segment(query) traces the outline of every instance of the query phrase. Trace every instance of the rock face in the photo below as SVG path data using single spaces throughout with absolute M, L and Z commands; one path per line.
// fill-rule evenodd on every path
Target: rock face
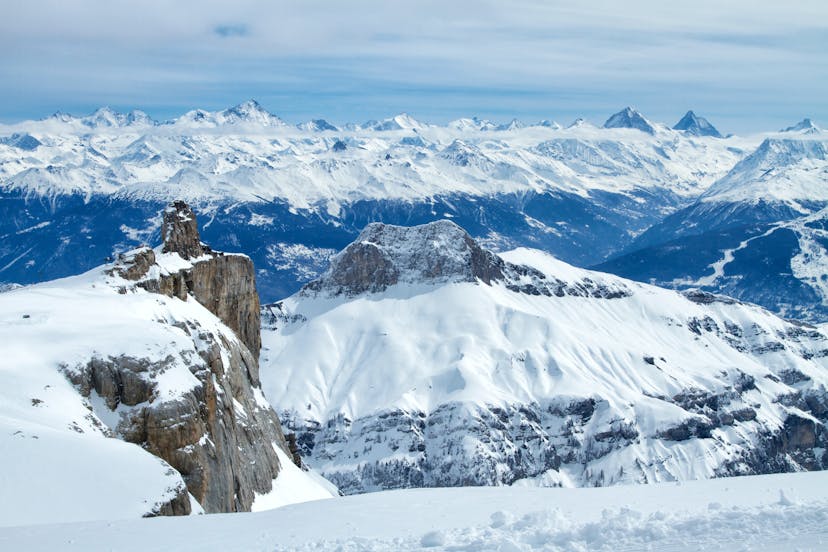
M 181 201 L 175 201 L 164 212 L 161 234 L 163 245 L 163 252 L 168 253 L 172 252 L 177 253 L 184 259 L 192 259 L 200 256 L 204 253 L 206 248 L 201 244 L 195 215 L 188 205 Z
M 220 319 L 237 334 L 256 359 L 261 349 L 260 333 L 260 307 L 255 281 L 255 273 L 252 261 L 246 256 L 215 252 L 201 243 L 195 215 L 188 205 L 183 202 L 175 202 L 165 210 L 162 231 L 162 253 L 174 253 L 186 260 L 198 259 L 183 270 L 166 272 L 147 277 L 156 261 L 155 252 L 147 247 L 132 252 L 123 258 L 121 264 L 115 269 L 122 278 L 134 281 L 147 290 L 186 300 L 189 294 Z
M 612 115 L 604 124 L 604 128 L 625 128 L 636 129 L 651 135 L 655 133 L 655 129 L 651 123 L 639 112 L 629 107 L 627 107 L 621 111 Z
M 281 468 L 274 446 L 291 454 L 277 417 L 260 391 L 258 357 L 260 348 L 259 305 L 252 262 L 245 256 L 216 253 L 200 243 L 195 217 L 187 205 L 177 201 L 164 213 L 163 246 L 158 252 L 145 247 L 122 257 L 109 273 L 127 280 L 120 292 L 132 293 L 135 287 L 187 301 L 195 300 L 217 316 L 232 332 L 210 330 L 193 319 L 170 321 L 196 343 L 197 356 L 184 359 L 195 380 L 172 392 L 159 382 L 172 363 L 182 360 L 171 357 L 159 362 L 123 356 L 91 359 L 86 365 L 65 368 L 64 372 L 85 397 L 101 397 L 103 404 L 92 402 L 100 419 L 116 419 L 109 428 L 117 436 L 139 445 L 166 461 L 182 474 L 188 490 L 207 512 L 249 511 L 256 493 L 267 493 Z M 157 510 L 158 515 L 189 514 L 190 506 L 186 492 Z
M 308 291 L 326 289 L 336 294 L 356 295 L 365 292 L 378 292 L 400 283 L 413 283 L 472 282 L 479 279 L 486 283 L 503 278 L 503 261 L 489 252 L 484 250 L 460 227 L 449 221 L 440 221 L 417 227 L 392 226 L 379 223 L 369 224 L 354 242 L 332 260 L 330 268 L 324 277 L 308 285 Z
M 322 277 L 305 286 L 302 293 L 309 295 L 320 293 L 354 296 L 364 293 L 378 293 L 398 284 L 427 285 L 480 281 L 488 285 L 501 281 L 509 289 L 533 295 L 557 296 L 570 295 L 621 297 L 630 293 L 620 285 L 611 289 L 595 285 L 590 279 L 573 284 L 552 278 L 531 267 L 509 263 L 493 253 L 483 248 L 461 227 L 447 219 L 419 226 L 407 227 L 375 223 L 369 224 L 354 242 L 332 259 L 330 268 Z
M 682 118 L 673 128 L 675 130 L 680 130 L 692 135 L 699 136 L 709 136 L 719 138 L 723 138 L 719 132 L 707 119 L 698 116 L 692 111 L 688 111 Z

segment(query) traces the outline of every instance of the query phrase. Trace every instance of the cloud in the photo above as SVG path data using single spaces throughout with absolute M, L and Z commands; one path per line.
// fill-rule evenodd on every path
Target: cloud
M 236 37 L 241 37 L 249 35 L 249 29 L 247 25 L 243 24 L 224 24 L 215 26 L 213 30 L 214 33 L 223 38 Z
M 91 109 L 100 104 L 145 108 L 162 117 L 192 107 L 219 108 L 253 96 L 287 119 L 320 116 L 350 119 L 375 118 L 406 110 L 438 120 L 468 114 L 561 118 L 588 115 L 602 120 L 613 109 L 632 103 L 655 118 L 673 119 L 689 108 L 725 118 L 735 129 L 775 125 L 806 115 L 828 120 L 824 99 L 828 88 L 828 5 L 821 1 L 759 2 L 745 0 L 677 2 L 633 0 L 622 3 L 606 0 L 579 4 L 549 0 L 469 0 L 405 2 L 300 0 L 236 1 L 230 14 L 226 3 L 213 0 L 146 1 L 142 2 L 107 1 L 9 0 L 0 29 L 0 118 L 44 114 L 59 109 Z

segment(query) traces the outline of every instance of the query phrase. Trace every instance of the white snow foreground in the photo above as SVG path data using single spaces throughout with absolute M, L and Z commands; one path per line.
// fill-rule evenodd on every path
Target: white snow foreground
M 21 527 L 0 529 L 0 550 L 85 551 L 111 550 L 145 552 L 156 550 L 199 551 L 225 550 L 264 551 L 377 551 L 402 550 L 469 551 L 599 551 L 644 550 L 677 552 L 718 551 L 823 551 L 828 545 L 828 503 L 824 491 L 828 484 L 828 472 L 739 477 L 695 482 L 589 489 L 484 488 L 426 489 L 381 492 L 286 507 L 259 513 Z
M 307 461 L 347 494 L 404 487 L 512 484 L 516 479 L 543 486 L 584 486 L 700 479 L 726 475 L 819 469 L 823 462 L 821 409 L 807 404 L 824 404 L 828 375 L 828 335 L 814 327 L 787 322 L 758 307 L 707 294 L 684 294 L 572 267 L 536 250 L 520 249 L 500 257 L 523 268 L 524 276 L 488 284 L 443 278 L 418 285 L 406 280 L 412 253 L 402 244 L 361 241 L 371 231 L 378 239 L 419 232 L 433 241 L 430 252 L 416 251 L 432 258 L 434 271 L 467 259 L 462 240 L 448 243 L 432 232 L 441 222 L 401 232 L 370 227 L 331 266 L 341 268 L 343 259 L 374 259 L 373 263 L 343 267 L 337 277 L 327 276 L 275 307 L 274 326 L 263 332 L 262 377 L 264 391 L 280 409 L 283 424 L 297 433 Z M 400 280 L 376 292 L 350 294 L 337 282 L 361 272 Z
M 0 499 L 0 526 L 138 517 L 149 514 L 187 488 L 180 474 L 167 463 L 138 446 L 112 437 L 120 421 L 134 408 L 121 404 L 113 412 L 94 389 L 86 399 L 64 374 L 95 359 L 127 357 L 165 363 L 165 369 L 152 375 L 157 393 L 152 401 L 173 400 L 200 383 L 192 371 L 200 364 L 199 348 L 208 345 L 203 336 L 224 336 L 227 340 L 238 341 L 232 331 L 195 300 L 184 301 L 132 287 L 125 294 L 118 291 L 129 282 L 98 269 L 79 276 L 17 289 L 0 294 Z M 299 469 L 282 471 L 288 481 L 276 480 L 276 487 L 289 485 L 290 492 L 259 507 L 332 496 Z M 159 265 L 175 271 L 188 264 L 176 254 L 163 254 L 158 251 Z M 185 323 L 202 330 L 198 337 L 184 331 Z M 193 513 L 201 513 L 201 506 L 190 496 Z M 260 392 L 262 408 L 271 408 Z M 294 467 L 284 454 L 282 464 Z

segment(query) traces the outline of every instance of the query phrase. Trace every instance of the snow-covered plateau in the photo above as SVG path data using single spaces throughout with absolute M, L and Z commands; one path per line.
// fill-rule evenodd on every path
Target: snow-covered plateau
M 107 258 L 158 239 L 160 213 L 169 200 L 186 199 L 206 215 L 204 238 L 219 249 L 246 253 L 255 261 L 261 296 L 267 303 L 288 296 L 324 271 L 331 252 L 344 248 L 370 222 L 411 225 L 449 218 L 498 251 L 527 247 L 541 249 L 577 266 L 594 266 L 639 280 L 680 288 L 703 279 L 730 249 L 769 230 L 766 225 L 788 222 L 826 207 L 825 133 L 809 120 L 779 131 L 743 137 L 724 136 L 707 120 L 690 111 L 672 128 L 650 120 L 630 107 L 610 116 L 602 128 L 581 120 L 565 127 L 553 122 L 499 124 L 472 118 L 435 126 L 403 114 L 383 120 L 337 126 L 321 119 L 291 126 L 252 100 L 222 111 L 193 110 L 171 121 L 157 122 L 141 112 L 119 113 L 103 108 L 84 118 L 59 113 L 47 119 L 0 126 L 0 284 L 26 284 L 76 274 L 102 264 Z M 823 242 L 800 243 L 792 233 L 784 241 L 754 239 L 723 272 L 729 279 L 715 279 L 703 289 L 757 302 L 781 314 L 819 322 L 828 319 L 827 298 L 806 274 L 825 273 Z M 809 269 L 791 271 L 791 260 L 807 249 Z M 749 254 L 756 262 L 738 263 Z
M 691 482 L 589 489 L 542 489 L 517 487 L 407 490 L 382 492 L 287 506 L 269 512 L 53 525 L 0 528 L 0 549 L 7 550 L 51 551 L 56 550 L 94 552 L 114 549 L 125 552 L 230 550 L 249 551 L 339 551 L 343 552 L 405 550 L 464 551 L 556 551 L 565 552 L 643 550 L 671 552 L 724 551 L 819 552 L 828 547 L 828 503 L 824 492 L 828 482 L 828 472 L 807 473 L 755 476 Z

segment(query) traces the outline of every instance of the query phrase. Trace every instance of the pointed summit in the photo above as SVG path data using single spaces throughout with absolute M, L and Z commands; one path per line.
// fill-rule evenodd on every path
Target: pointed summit
M 218 123 L 231 124 L 246 123 L 264 126 L 285 126 L 284 121 L 266 110 L 253 98 L 247 101 L 225 110 L 217 114 Z
M 509 131 L 524 128 L 524 124 L 515 118 L 513 118 L 509 123 L 503 124 L 497 126 L 496 130 L 501 131 Z
M 163 224 L 161 230 L 161 234 L 163 245 L 163 253 L 178 253 L 183 259 L 191 259 L 199 257 L 204 253 L 205 249 L 201 242 L 195 215 L 191 208 L 184 201 L 175 201 L 166 208 L 163 215 Z
M 687 134 L 697 136 L 709 136 L 722 138 L 722 136 L 716 128 L 706 119 L 702 117 L 698 117 L 691 109 L 682 118 L 673 128 L 675 130 L 683 131 Z
M 91 128 L 113 128 L 123 126 L 126 121 L 126 116 L 113 110 L 108 107 L 101 107 L 88 116 L 82 119 L 83 124 Z
M 804 134 L 816 134 L 821 132 L 820 128 L 812 122 L 810 118 L 806 118 L 790 127 L 780 130 L 780 132 L 794 132 Z
M 626 107 L 621 111 L 611 116 L 605 123 L 603 128 L 609 129 L 614 128 L 625 128 L 636 129 L 649 134 L 655 134 L 655 129 L 651 123 L 637 111 L 630 107 Z

